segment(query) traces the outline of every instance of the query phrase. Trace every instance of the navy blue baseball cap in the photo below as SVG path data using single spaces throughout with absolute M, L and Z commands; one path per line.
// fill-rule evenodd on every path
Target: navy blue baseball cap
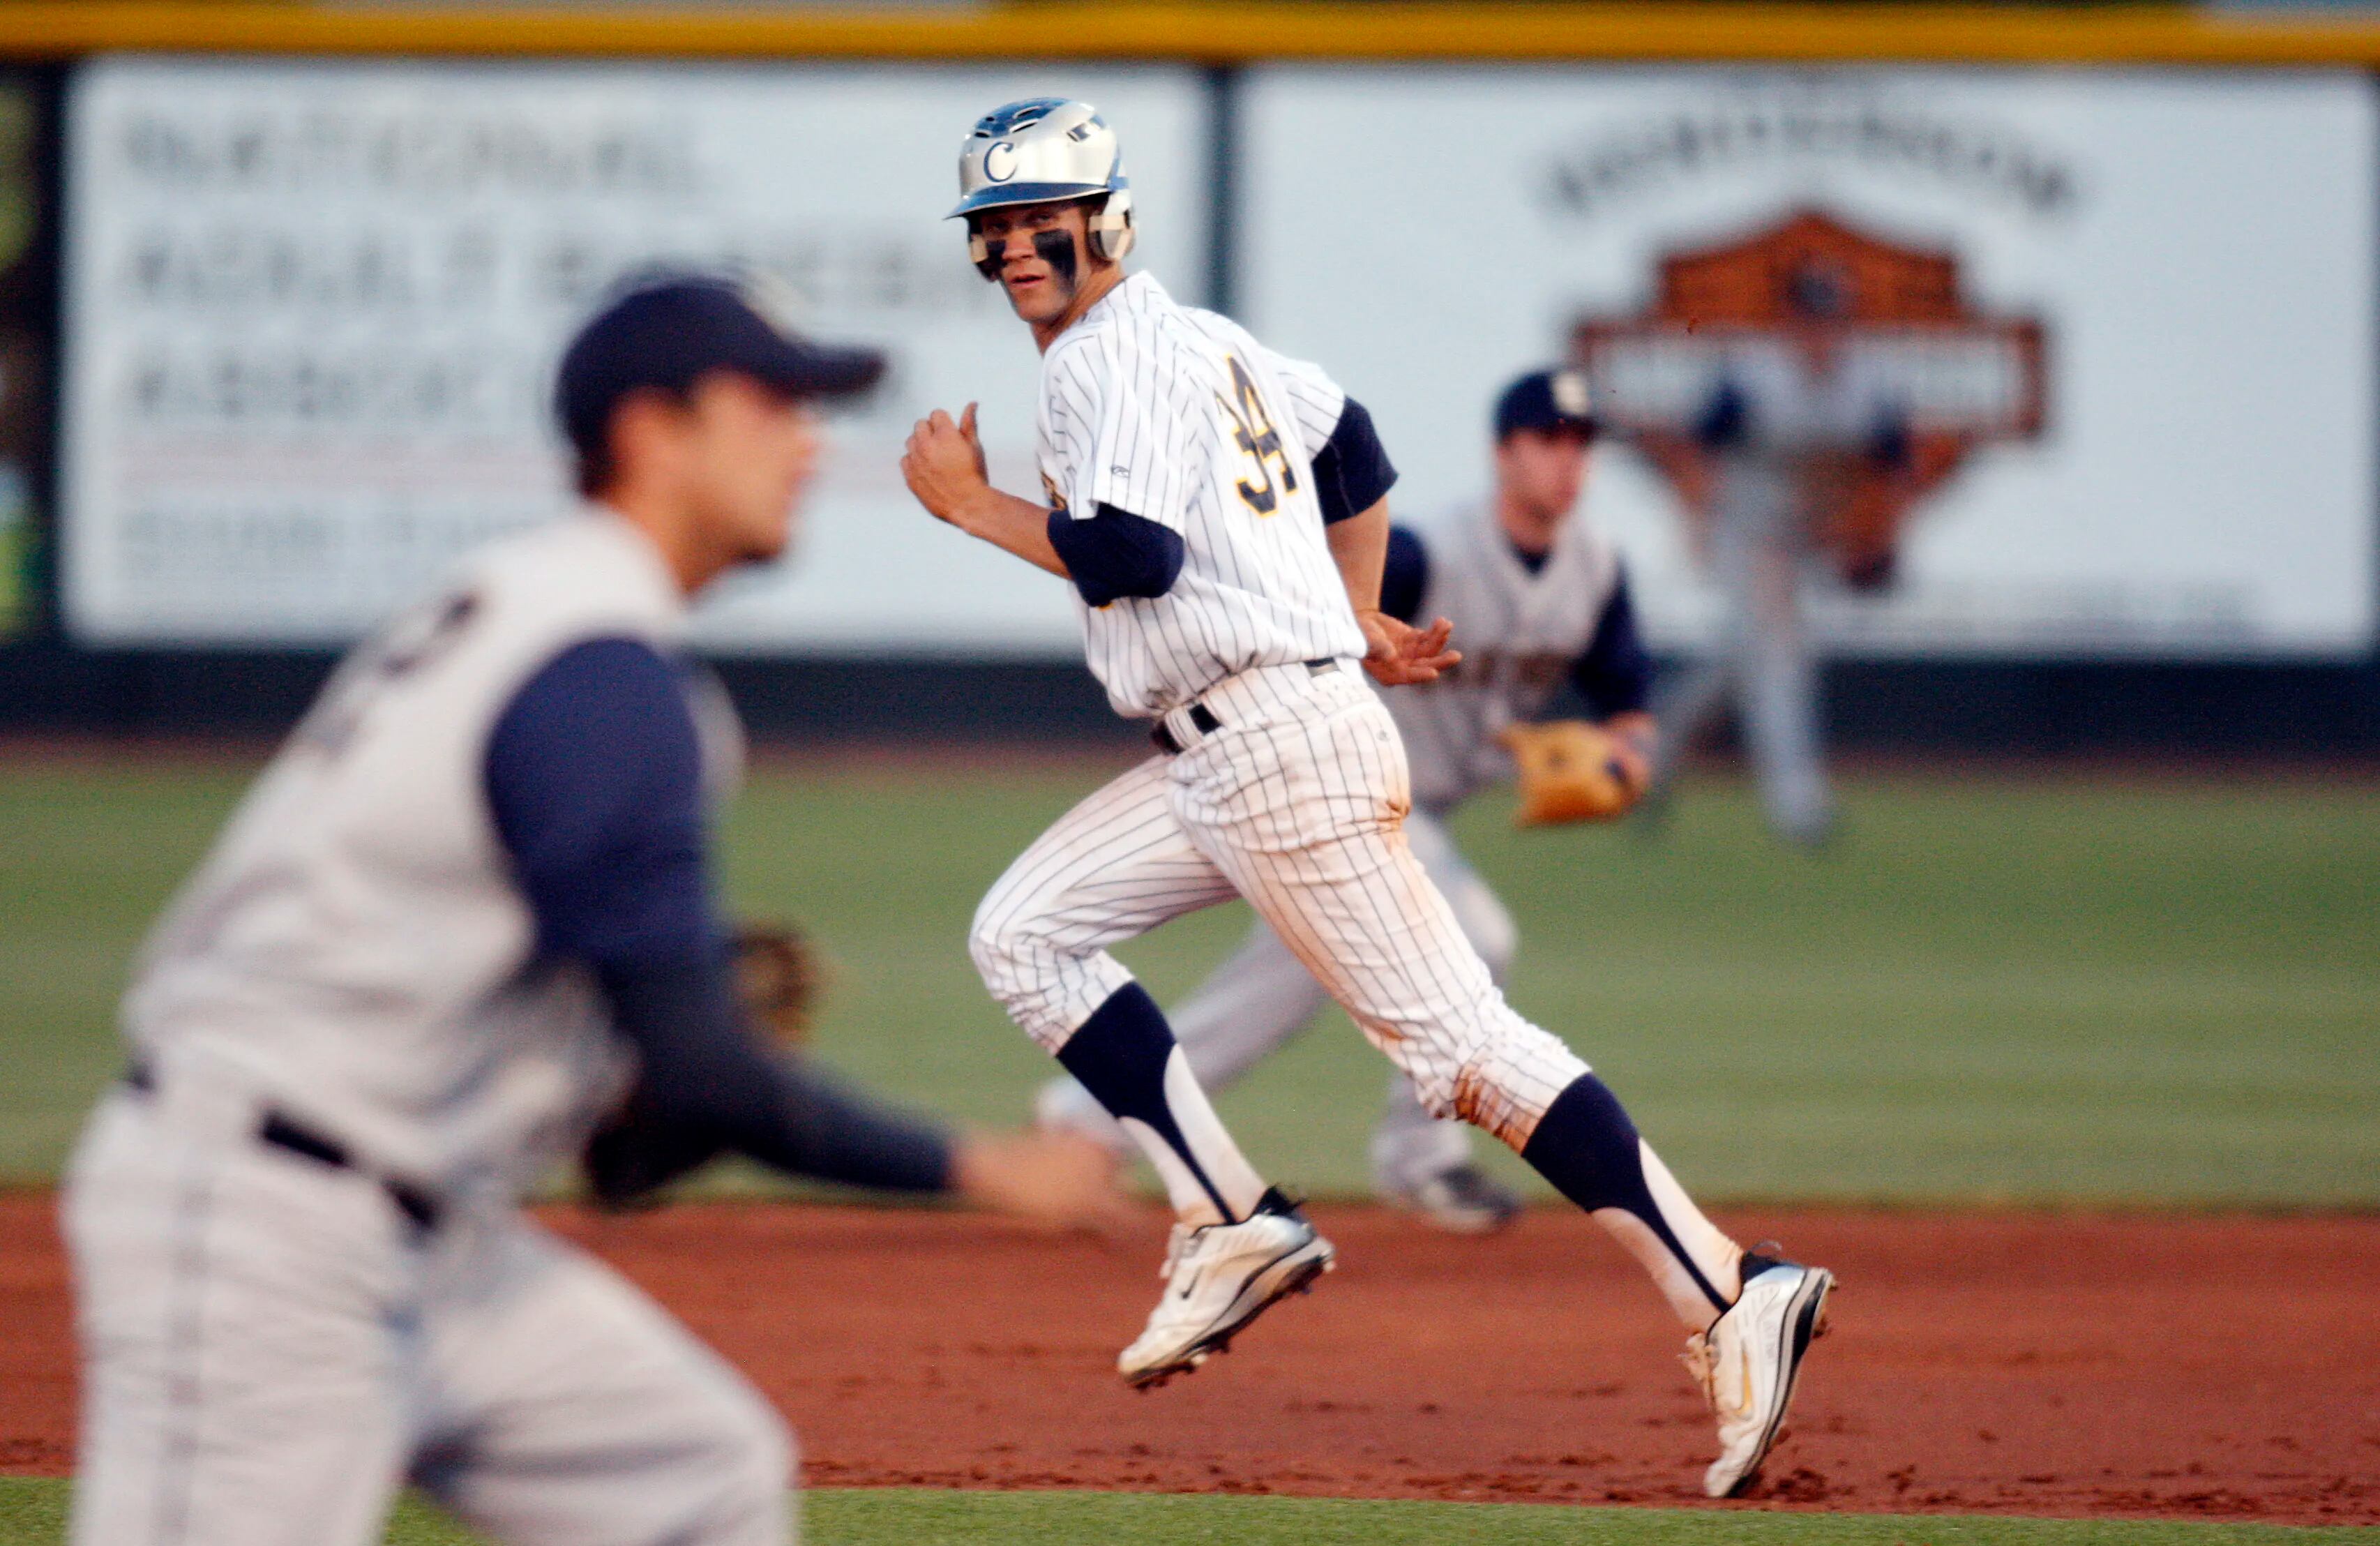
M 1500 442 L 1519 430 L 1550 431 L 1566 429 L 1591 440 L 1600 433 L 1601 422 L 1593 413 L 1586 373 L 1572 366 L 1528 373 L 1512 382 L 1499 397 L 1494 413 L 1494 434 Z
M 870 349 L 824 347 L 801 337 L 771 320 L 743 286 L 722 275 L 660 273 L 635 283 L 587 322 L 565 351 L 557 373 L 553 403 L 565 433 L 583 455 L 601 447 L 614 406 L 633 390 L 651 387 L 684 392 L 707 373 L 723 371 L 744 374 L 791 397 L 836 397 L 865 391 L 883 375 L 885 357 Z

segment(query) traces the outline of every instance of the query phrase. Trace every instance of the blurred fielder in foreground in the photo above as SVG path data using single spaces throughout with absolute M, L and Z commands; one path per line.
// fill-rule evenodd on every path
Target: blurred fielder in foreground
M 766 1055 L 738 1019 L 706 851 L 706 804 L 732 784 L 740 741 L 722 695 L 689 675 L 677 646 L 686 601 L 719 575 L 781 553 L 820 441 L 811 402 L 868 385 L 880 360 L 787 336 L 725 283 L 681 279 L 634 290 L 587 326 L 564 359 L 556 399 L 579 458 L 586 513 L 491 546 L 346 663 L 148 943 L 123 1009 L 133 1066 L 94 1114 L 73 1162 L 63 1211 L 74 1259 L 86 1384 L 73 1538 L 83 1546 L 338 1546 L 379 1541 L 391 1494 L 408 1477 L 494 1540 L 573 1546 L 779 1546 L 790 1530 L 791 1443 L 773 1410 L 738 1375 L 621 1278 L 528 1222 L 516 1201 L 638 1084 L 631 1119 L 606 1138 L 607 1194 L 633 1197 L 639 1143 L 682 1157 L 732 1149 L 783 1170 L 892 1189 L 959 1192 L 1044 1215 L 1080 1216 L 1100 1206 L 1106 1156 L 1081 1140 L 962 1138 L 868 1108 L 793 1061 Z
M 1519 938 L 1512 916 L 1456 848 L 1444 822 L 1480 790 L 1521 777 L 1524 822 L 1609 819 L 1625 811 L 1645 785 L 1656 725 L 1646 710 L 1653 667 L 1638 634 L 1624 567 L 1609 541 L 1572 514 L 1583 492 L 1597 427 L 1583 371 L 1532 372 L 1509 384 L 1494 407 L 1496 488 L 1488 503 L 1465 508 L 1429 540 L 1402 526 L 1391 529 L 1381 590 L 1383 610 L 1409 623 L 1441 615 L 1451 620 L 1464 657 L 1437 676 L 1383 695 L 1406 747 L 1415 800 L 1404 828 L 1413 849 L 1498 983 L 1503 982 Z M 1172 1016 L 1190 1072 L 1211 1092 L 1231 1083 L 1313 1023 L 1329 995 L 1269 925 L 1258 920 L 1242 944 Z M 1404 1073 L 1395 1072 L 1370 1150 L 1378 1195 L 1451 1232 L 1486 1234 L 1516 1212 L 1519 1199 L 1475 1164 L 1465 1124 L 1431 1117 Z M 1045 1086 L 1037 1108 L 1043 1126 L 1085 1132 L 1126 1153 L 1132 1141 L 1081 1084 L 1063 1077 Z M 1566 679 L 1601 721 L 1533 723 Z

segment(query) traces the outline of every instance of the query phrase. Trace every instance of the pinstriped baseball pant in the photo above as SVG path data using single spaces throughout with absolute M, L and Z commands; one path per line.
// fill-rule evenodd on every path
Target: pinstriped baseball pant
M 1410 1077 L 1427 1111 L 1473 1122 L 1516 1150 L 1525 1145 L 1549 1103 L 1588 1068 L 1562 1042 L 1513 1012 L 1406 842 L 1410 778 L 1394 721 L 1351 664 L 1318 676 L 1298 666 L 1259 668 L 1232 679 L 1203 699 L 1222 724 L 1175 756 L 1151 759 L 1118 777 L 1063 816 L 1014 863 L 981 903 L 971 933 L 971 953 L 991 992 L 1035 1040 L 1053 1053 L 1131 975 L 1108 950 L 1179 915 L 1244 896 L 1376 1045 Z

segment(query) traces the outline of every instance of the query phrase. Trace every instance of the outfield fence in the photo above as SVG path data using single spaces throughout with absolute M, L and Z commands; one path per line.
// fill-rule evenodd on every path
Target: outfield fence
M 892 350 L 895 383 L 844 424 L 802 566 L 743 585 L 703 625 L 760 729 L 791 736 L 1108 732 L 1074 653 L 1064 597 L 917 520 L 887 469 L 905 425 L 926 408 L 982 396 L 996 474 L 1028 484 L 1030 356 L 940 226 L 952 143 L 979 104 L 1041 87 L 1093 97 L 1126 128 L 1148 262 L 1175 287 L 1331 366 L 1376 411 L 1405 472 L 1399 509 L 1427 517 L 1483 482 L 1482 404 L 1516 370 L 1569 352 L 1653 446 L 1678 395 L 1721 347 L 1665 275 L 1824 262 L 1889 301 L 1862 310 L 1854 345 L 1909 394 L 1933 446 L 1932 483 L 1896 510 L 1904 578 L 1889 593 L 1824 601 L 1837 732 L 1852 744 L 1926 749 L 2369 753 L 2380 725 L 2380 23 L 2146 7 L 1050 5 L 844 10 L 16 4 L 0 18 L 0 180 L 14 151 L 15 210 L 0 209 L 0 728 L 267 731 L 286 723 L 335 650 L 471 541 L 562 507 L 540 385 L 573 315 L 638 262 L 734 260 L 785 281 L 823 330 L 870 337 Z M 1656 646 L 1682 654 L 1712 637 L 1673 460 L 1621 447 L 1603 460 L 1591 507 L 1629 552 Z

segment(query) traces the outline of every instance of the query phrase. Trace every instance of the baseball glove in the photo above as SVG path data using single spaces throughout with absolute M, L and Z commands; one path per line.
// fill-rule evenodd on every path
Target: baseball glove
M 1515 816 L 1516 824 L 1525 826 L 1613 819 L 1629 810 L 1641 791 L 1617 736 L 1584 720 L 1512 724 L 1499 737 L 1518 767 L 1520 801 Z
M 781 1046 L 797 1047 L 808 1043 L 820 978 L 817 961 L 801 932 L 790 924 L 747 922 L 739 927 L 733 940 L 733 960 L 738 997 L 754 1029 Z
M 716 1158 L 720 1145 L 706 1135 L 690 1134 L 658 1121 L 634 1090 L 589 1139 L 581 1159 L 589 1187 L 601 1207 L 626 1210 L 654 1205 L 663 1186 Z M 732 947 L 735 987 L 747 1023 L 757 1034 L 780 1046 L 796 1048 L 808 1041 L 820 977 L 817 964 L 799 931 L 789 925 L 745 923 L 736 930 Z

